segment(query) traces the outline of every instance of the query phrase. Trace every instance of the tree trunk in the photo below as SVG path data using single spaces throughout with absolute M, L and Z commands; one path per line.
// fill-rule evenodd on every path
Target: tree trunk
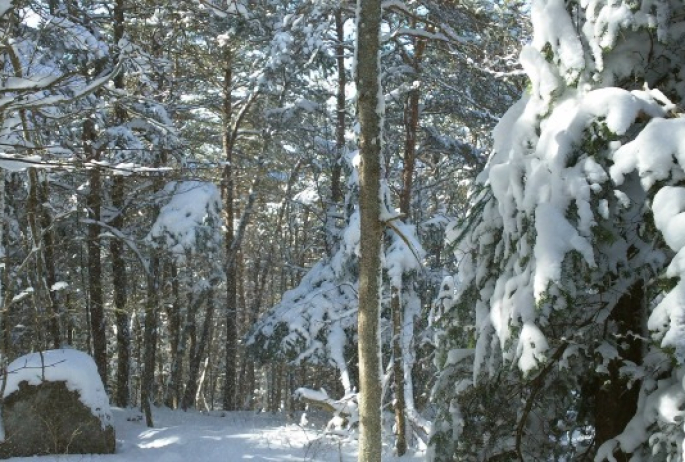
M 9 359 L 12 355 L 11 327 L 8 304 L 11 295 L 9 285 L 9 255 L 8 242 L 6 228 L 6 193 L 5 170 L 0 167 L 0 246 L 2 251 L 0 254 L 2 257 L 0 268 L 2 275 L 0 279 L 0 318 L 2 322 L 2 354 Z
M 346 115 L 346 103 L 345 94 L 347 79 L 344 60 L 345 56 L 344 38 L 344 20 L 342 16 L 342 10 L 338 9 L 335 13 L 336 29 L 336 57 L 338 77 L 338 82 L 336 98 L 336 157 L 333 165 L 331 178 L 331 200 L 334 206 L 338 206 L 343 199 L 343 193 L 341 183 L 342 159 L 345 147 Z
M 402 287 L 393 288 L 392 304 L 393 316 L 393 354 L 394 358 L 393 373 L 394 378 L 396 437 L 395 451 L 398 456 L 404 455 L 407 449 L 406 432 L 406 408 L 405 393 L 413 394 L 413 390 L 406 390 L 407 384 L 404 379 L 404 374 L 405 367 L 411 370 L 411 365 L 404 365 L 405 356 L 403 346 L 405 342 L 404 335 L 404 322 L 414 323 L 414 319 L 404 319 L 404 310 L 401 297 Z M 416 152 L 416 142 L 419 118 L 419 91 L 416 87 L 409 94 L 404 112 L 405 138 L 405 144 L 403 164 L 403 182 L 400 194 L 400 212 L 406 222 L 411 214 L 411 203 Z M 413 64 L 417 75 L 425 46 L 425 40 L 414 40 L 414 60 Z M 406 282 L 409 285 L 414 283 L 414 278 L 411 274 Z
M 224 217 L 226 256 L 225 272 L 226 276 L 226 319 L 225 378 L 223 394 L 223 410 L 236 410 L 236 404 L 237 366 L 236 362 L 237 350 L 237 301 L 236 264 L 233 253 L 234 229 L 234 187 L 233 140 L 231 127 L 232 111 L 232 51 L 227 47 L 224 53 L 224 78 L 222 91 L 223 105 L 223 114 L 222 141 L 225 164 L 223 171 L 222 186 L 222 194 L 224 205 Z
M 30 244 L 34 252 L 35 270 L 30 276 L 35 291 L 33 297 L 36 310 L 36 334 L 37 348 L 42 349 L 46 348 L 46 341 L 43 329 L 43 323 L 47 324 L 48 337 L 52 340 L 53 346 L 56 342 L 55 347 L 59 347 L 59 325 L 52 322 L 56 320 L 49 309 L 48 319 L 44 319 L 42 315 L 44 305 L 49 296 L 46 278 L 43 235 L 39 210 L 41 201 L 39 191 L 40 187 L 38 173 L 35 168 L 28 168 L 29 193 L 26 204 L 26 214 L 31 237 Z M 53 326 L 57 326 L 56 333 Z
M 195 399 L 198 388 L 198 379 L 201 365 L 205 355 L 205 352 L 208 348 L 215 306 L 213 290 L 209 289 L 207 292 L 207 304 L 203 326 L 199 341 L 196 350 L 192 352 L 192 356 L 189 363 L 189 373 L 182 404 L 183 411 L 195 405 Z
M 165 405 L 172 409 L 178 408 L 181 392 L 181 381 L 183 362 L 183 356 L 185 352 L 185 336 L 182 336 L 181 330 L 182 319 L 180 297 L 180 285 L 177 266 L 173 263 L 170 264 L 170 273 L 172 289 L 172 303 L 167 311 L 169 336 L 170 338 L 171 362 L 170 375 L 167 388 L 165 400 Z
M 107 369 L 106 332 L 101 275 L 102 274 L 101 255 L 100 228 L 101 188 L 101 174 L 99 168 L 93 168 L 90 172 L 89 178 L 90 186 L 86 199 L 89 217 L 92 221 L 87 227 L 88 271 L 88 277 L 90 316 L 90 324 L 94 359 L 103 383 L 107 389 Z M 96 137 L 94 120 L 88 118 L 83 125 L 83 145 L 87 161 L 99 161 L 99 154 L 92 148 Z
M 158 336 L 157 330 L 158 326 L 158 312 L 161 298 L 162 276 L 160 257 L 153 248 L 148 265 L 146 302 L 145 303 L 145 316 L 143 338 L 144 349 L 143 358 L 143 371 L 141 375 L 141 402 L 142 410 L 145 415 L 146 424 L 149 428 L 154 426 L 151 408 L 151 403 L 154 398 L 155 387 L 155 372 Z M 159 152 L 154 162 L 154 167 L 159 168 L 167 163 L 167 153 L 164 149 Z M 153 182 L 153 189 L 155 193 L 163 189 L 163 181 L 161 177 L 156 177 Z M 155 217 L 159 215 L 160 209 L 159 205 L 153 205 L 151 214 Z M 160 47 L 156 42 L 153 47 Z M 162 80 L 161 74 L 158 80 Z
M 338 78 L 336 100 L 336 146 L 331 168 L 331 195 L 326 217 L 326 237 L 327 252 L 330 257 L 334 254 L 337 243 L 337 228 L 336 223 L 337 217 L 340 213 L 340 207 L 343 200 L 343 194 L 341 178 L 342 174 L 342 161 L 345 151 L 346 109 L 345 89 L 347 81 L 344 60 L 345 55 L 344 40 L 344 22 L 341 9 L 335 11 L 336 33 L 336 55 Z
M 127 307 L 128 284 L 126 263 L 124 257 L 124 247 L 121 239 L 112 239 L 110 243 L 110 250 L 112 261 L 112 269 L 114 300 L 115 320 L 117 328 L 117 369 L 115 402 L 117 406 L 124 407 L 128 406 L 130 400 L 129 379 L 130 373 L 131 337 Z M 111 221 L 112 227 L 121 230 L 123 226 L 123 213 L 125 190 L 124 179 L 121 177 L 115 177 L 112 192 L 112 199 L 113 205 L 117 212 L 117 216 Z
M 130 392 L 129 387 L 131 338 L 128 314 L 126 310 L 128 287 L 126 263 L 124 259 L 124 245 L 120 239 L 112 239 L 110 243 L 110 249 L 112 264 L 115 318 L 117 329 L 117 369 L 115 403 L 122 408 L 128 406 L 130 401 Z M 125 186 L 124 177 L 117 176 L 113 178 L 112 195 L 112 202 L 116 215 L 109 224 L 114 228 L 122 231 L 124 224 Z M 124 0 L 116 0 L 113 11 L 114 29 L 114 43 L 118 43 L 123 38 L 125 25 L 124 10 Z M 123 124 L 127 117 L 124 108 L 117 104 L 115 108 L 116 124 Z M 124 90 L 124 76 L 123 72 L 114 78 L 114 88 Z
M 394 388 L 395 434 L 396 432 L 395 451 L 398 457 L 405 454 L 407 449 L 404 386 L 405 388 L 404 375 L 404 358 L 402 344 L 403 332 L 401 292 L 402 288 L 401 287 L 391 287 L 392 292 L 391 305 L 393 320 L 393 366 Z
M 12 291 L 10 287 L 11 276 L 10 265 L 10 253 L 9 249 L 10 243 L 7 225 L 8 220 L 6 215 L 7 195 L 6 174 L 5 170 L 0 168 L 0 246 L 2 250 L 0 254 L 2 256 L 0 268 L 2 275 L 0 279 L 0 319 L 2 322 L 2 353 L 4 365 L 8 365 L 13 356 L 12 333 L 12 327 L 10 306 L 10 302 L 12 298 Z M 3 383 L 7 383 L 5 375 L 7 371 L 5 366 L 3 373 Z M 4 391 L 0 398 L 0 403 L 3 402 Z M 2 418 L 2 414 L 0 410 L 0 419 Z
M 197 348 L 197 313 L 199 309 L 204 302 L 204 292 L 196 297 L 191 293 L 188 297 L 189 302 L 188 303 L 187 316 L 185 328 L 185 346 L 188 352 L 189 362 Z
M 642 361 L 642 350 L 643 346 L 640 337 L 643 331 L 643 318 L 645 306 L 644 281 L 638 280 L 627 292 L 623 294 L 611 313 L 610 320 L 614 322 L 616 326 L 615 338 L 620 359 L 611 361 L 609 365 L 609 374 L 598 377 L 596 383 L 594 410 L 595 422 L 595 446 L 599 447 L 606 441 L 615 437 L 621 433 L 636 412 L 640 387 L 638 383 L 633 383 L 629 389 L 627 379 L 621 376 L 619 370 L 625 359 L 639 365 Z M 613 454 L 617 462 L 627 462 L 630 458 L 628 454 L 618 451 Z
M 60 322 L 61 315 L 60 298 L 60 294 L 59 290 L 52 290 L 57 280 L 56 273 L 54 247 L 54 232 L 52 228 L 53 223 L 49 208 L 44 205 L 48 203 L 49 191 L 49 184 L 47 178 L 43 182 L 42 187 L 38 185 L 40 201 L 41 217 L 41 225 L 42 239 L 44 247 L 43 251 L 44 259 L 46 287 L 46 294 L 50 307 L 48 326 L 52 343 L 54 348 L 60 348 L 62 341 Z
M 248 276 L 252 279 L 247 282 L 248 274 L 245 267 L 243 254 L 238 254 L 236 258 L 237 288 L 237 305 L 244 307 L 248 307 L 248 302 L 247 287 L 257 286 L 258 270 L 261 263 L 261 256 L 262 252 L 258 252 L 258 256 L 253 264 L 256 269 Z M 240 399 L 235 405 L 241 409 L 245 410 L 250 398 L 252 388 L 250 388 L 247 371 L 249 359 L 245 352 L 245 348 L 242 348 L 239 365 L 238 378 L 238 384 L 237 388 Z M 249 318 L 250 309 L 245 309 L 240 314 L 240 319 L 238 323 L 238 330 L 247 331 L 251 325 Z
M 400 196 L 400 211 L 407 220 L 411 212 L 411 200 L 412 194 L 414 169 L 416 153 L 416 141 L 418 129 L 419 117 L 419 89 L 413 89 L 409 94 L 404 112 L 405 136 L 405 144 L 403 164 L 404 164 L 402 179 L 403 178 L 402 190 Z
M 379 99 L 380 92 L 379 71 L 379 38 L 381 14 L 380 0 L 358 0 L 357 37 L 356 49 L 357 57 L 356 85 L 358 90 L 358 109 L 360 128 L 360 147 L 361 159 L 359 208 L 361 221 L 358 330 L 359 344 L 360 389 L 359 410 L 360 423 L 359 462 L 381 462 L 381 353 L 379 325 L 380 311 L 381 255 L 381 239 L 383 228 L 380 218 L 381 205 L 380 197 L 382 128 L 382 103 Z
M 185 404 L 185 397 L 188 392 L 188 387 L 191 382 L 191 378 L 187 379 L 185 393 L 181 386 L 182 366 L 182 362 L 186 349 L 189 353 L 189 376 L 194 375 L 197 379 L 197 370 L 199 370 L 199 363 L 194 366 L 192 364 L 197 356 L 198 345 L 197 328 L 197 313 L 209 295 L 209 291 L 204 291 L 195 297 L 192 293 L 188 295 L 188 304 L 185 325 L 181 333 L 181 337 L 179 343 L 180 355 L 179 353 L 178 378 L 179 381 L 178 394 L 181 406 L 185 409 L 194 404 Z M 197 361 L 201 361 L 200 357 Z M 196 369 L 194 373 L 193 368 Z
M 149 266 L 149 273 L 147 277 L 147 292 L 145 306 L 145 314 L 143 338 L 144 351 L 143 354 L 143 369 L 141 377 L 141 405 L 146 421 L 148 427 L 154 427 L 154 423 L 151 410 L 151 402 L 153 398 L 154 377 L 156 353 L 157 335 L 157 310 L 159 302 L 159 277 L 158 273 L 159 261 L 158 257 L 154 256 L 150 259 Z
M 144 347 L 143 343 L 144 329 L 144 325 L 141 325 L 141 310 L 134 308 L 132 314 L 132 337 L 134 340 L 132 347 L 132 356 L 135 360 L 133 363 L 137 366 L 134 375 L 138 379 L 132 383 L 132 404 L 136 406 L 140 405 L 140 395 L 143 371 L 143 359 Z M 144 306 L 142 311 L 144 314 Z

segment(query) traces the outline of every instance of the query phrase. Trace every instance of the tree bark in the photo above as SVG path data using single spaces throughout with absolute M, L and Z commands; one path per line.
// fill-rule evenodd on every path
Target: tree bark
M 2 322 L 2 354 L 7 358 L 11 358 L 12 354 L 11 326 L 8 306 L 11 294 L 9 286 L 9 254 L 7 234 L 5 225 L 7 220 L 5 211 L 6 205 L 6 193 L 5 170 L 0 168 L 0 247 L 3 249 L 1 254 L 2 258 L 0 268 L 1 275 L 0 280 L 0 319 Z
M 236 362 L 237 352 L 237 303 L 236 265 L 233 255 L 233 242 L 235 237 L 234 222 L 234 190 L 233 139 L 231 127 L 232 111 L 232 50 L 227 47 L 224 53 L 224 76 L 222 92 L 223 104 L 222 110 L 223 114 L 222 141 L 225 165 L 223 170 L 222 187 L 222 196 L 224 204 L 224 235 L 226 250 L 226 263 L 225 267 L 226 281 L 226 321 L 225 378 L 223 394 L 223 410 L 236 410 L 236 404 L 237 366 Z
M 361 222 L 358 330 L 359 344 L 360 390 L 359 411 L 360 423 L 359 462 L 381 462 L 381 353 L 379 325 L 380 311 L 381 255 L 383 225 L 380 219 L 381 203 L 380 198 L 382 127 L 382 103 L 379 99 L 381 92 L 379 78 L 379 38 L 381 14 L 380 0 L 358 0 L 357 37 L 356 49 L 357 57 L 356 85 L 358 90 L 358 111 L 360 127 L 360 147 L 361 159 L 359 208 Z
M 128 313 L 126 309 L 128 288 L 127 267 L 124 258 L 124 246 L 120 239 L 112 239 L 110 243 L 110 249 L 112 264 L 115 318 L 117 329 L 117 368 L 115 402 L 120 407 L 128 406 L 130 398 L 129 382 L 130 370 L 130 358 L 131 338 Z M 116 176 L 113 181 L 112 192 L 112 202 L 116 215 L 109 224 L 114 228 L 122 231 L 124 223 L 125 189 L 124 177 Z M 125 29 L 124 0 L 116 0 L 113 11 L 114 29 L 114 43 L 118 43 L 123 38 Z M 114 109 L 116 124 L 123 124 L 127 117 L 125 109 L 117 104 Z M 114 88 L 124 90 L 124 75 L 122 71 L 114 79 Z
M 342 14 L 342 10 L 338 9 L 335 13 L 336 29 L 336 58 L 338 77 L 338 82 L 336 98 L 336 157 L 332 168 L 331 191 L 331 199 L 335 207 L 343 200 L 343 193 L 341 183 L 342 159 L 345 147 L 346 115 L 346 105 L 345 94 L 347 79 L 344 60 L 345 56 L 344 38 L 344 20 Z
M 183 363 L 183 357 L 185 350 L 185 335 L 182 342 L 181 328 L 182 322 L 180 295 L 180 284 L 177 266 L 172 262 L 170 265 L 170 275 L 172 290 L 172 302 L 167 311 L 169 336 L 171 356 L 171 364 L 169 380 L 167 386 L 165 401 L 165 405 L 172 409 L 176 409 L 179 403 L 181 392 L 181 379 Z
M 394 404 L 396 435 L 395 451 L 398 456 L 404 455 L 407 449 L 406 432 L 406 408 L 405 393 L 413 394 L 413 390 L 407 389 L 407 385 L 411 386 L 411 382 L 405 384 L 405 366 L 411 374 L 411 365 L 404 364 L 405 355 L 403 350 L 404 338 L 404 322 L 414 322 L 414 319 L 404 319 L 404 309 L 401 295 L 403 289 L 401 285 L 392 289 L 393 293 L 391 301 L 393 316 L 393 352 L 394 362 L 393 369 L 395 400 Z M 411 203 L 416 153 L 416 142 L 419 123 L 419 88 L 414 88 L 409 93 L 404 111 L 405 143 L 402 179 L 402 189 L 400 193 L 400 213 L 405 221 L 409 220 L 411 213 Z M 414 39 L 414 58 L 411 64 L 418 76 L 420 70 L 420 66 L 426 41 L 422 39 Z M 410 275 L 405 283 L 413 284 L 414 276 Z
M 393 366 L 394 388 L 395 434 L 396 432 L 395 451 L 397 456 L 401 456 L 405 454 L 407 449 L 406 430 L 405 406 L 404 358 L 402 346 L 403 328 L 403 313 L 401 299 L 401 287 L 391 287 L 392 292 L 391 305 L 393 320 Z
M 143 371 L 141 375 L 141 405 L 146 421 L 146 425 L 150 428 L 154 426 L 151 408 L 151 403 L 155 395 L 155 372 L 158 336 L 158 315 L 161 297 L 162 275 L 160 257 L 153 248 L 148 264 L 147 287 L 145 306 L 145 316 L 143 338 L 144 347 L 143 360 Z M 152 166 L 158 168 L 166 164 L 168 159 L 168 152 L 162 149 L 157 155 Z M 153 189 L 155 193 L 163 189 L 163 181 L 161 177 L 156 177 L 153 182 Z M 160 209 L 159 205 L 153 205 L 151 214 L 155 217 L 159 215 Z M 157 77 L 161 85 L 163 78 L 161 74 Z M 153 48 L 159 49 L 159 43 L 154 43 Z
M 188 378 L 182 403 L 183 410 L 187 410 L 195 405 L 195 400 L 198 387 L 198 380 L 201 364 L 205 356 L 205 352 L 208 348 L 215 306 L 213 289 L 209 289 L 206 296 L 207 304 L 203 326 L 197 348 L 192 352 L 192 356 L 189 362 L 189 369 Z
M 127 308 L 127 302 L 128 284 L 126 263 L 124 257 L 124 246 L 120 239 L 112 239 L 110 243 L 110 250 L 112 261 L 112 269 L 114 300 L 115 320 L 117 328 L 117 370 L 115 400 L 117 406 L 124 407 L 128 406 L 130 399 L 129 380 L 130 372 L 131 338 Z M 120 177 L 115 177 L 112 192 L 112 202 L 117 214 L 111 222 L 112 227 L 121 230 L 124 223 L 123 214 L 125 191 L 124 179 Z
M 336 147 L 331 168 L 331 194 L 326 219 L 326 227 L 327 249 L 329 257 L 334 254 L 337 240 L 335 235 L 336 225 L 336 218 L 340 211 L 340 206 L 343 200 L 343 192 L 341 179 L 342 173 L 342 160 L 345 150 L 346 110 L 345 88 L 347 81 L 344 59 L 345 55 L 344 40 L 344 21 L 341 8 L 335 11 L 336 35 L 337 43 L 335 48 L 338 78 L 336 100 Z
M 159 261 L 158 256 L 154 256 L 150 259 L 147 278 L 147 292 L 145 306 L 145 315 L 143 337 L 144 352 L 143 353 L 143 369 L 141 377 L 141 405 L 146 421 L 146 425 L 151 428 L 154 427 L 154 423 L 151 408 L 151 402 L 153 398 L 154 376 L 156 357 L 157 333 L 157 310 L 159 302 L 159 277 L 158 273 Z
M 415 88 L 409 93 L 404 112 L 405 136 L 405 145 L 403 162 L 404 166 L 402 175 L 403 181 L 402 190 L 400 196 L 400 211 L 404 216 L 406 221 L 411 212 L 411 200 L 412 194 L 414 169 L 416 154 L 416 142 L 419 120 L 419 90 Z
M 395 361 L 394 367 L 395 395 L 396 442 L 395 450 L 398 456 L 404 455 L 407 449 L 406 432 L 406 401 L 413 402 L 413 392 L 411 380 L 405 383 L 405 368 L 410 378 L 412 364 L 404 364 L 405 356 L 403 348 L 404 342 L 404 322 L 413 323 L 415 319 L 404 319 L 404 308 L 402 304 L 402 287 L 397 287 L 397 294 L 393 294 L 392 302 L 393 318 L 393 353 Z M 411 215 L 411 204 L 416 154 L 416 147 L 419 123 L 419 102 L 420 92 L 419 87 L 415 87 L 409 92 L 404 110 L 405 140 L 402 179 L 402 189 L 400 193 L 400 213 L 407 222 Z M 413 41 L 413 56 L 410 60 L 408 52 L 402 55 L 406 57 L 405 62 L 413 67 L 418 83 L 421 70 L 421 64 L 427 41 L 423 38 L 415 37 Z M 408 286 L 414 283 L 414 275 L 409 275 L 405 282 Z
M 38 185 L 38 189 L 40 198 L 42 240 L 44 247 L 43 251 L 44 259 L 46 286 L 46 293 L 50 308 L 49 320 L 48 324 L 51 338 L 54 348 L 59 348 L 62 342 L 61 327 L 60 319 L 61 315 L 60 294 L 58 290 L 52 290 L 57 281 L 56 272 L 56 266 L 54 250 L 54 232 L 52 228 L 53 222 L 49 209 L 44 205 L 48 203 L 49 191 L 49 184 L 46 178 L 42 185 Z
M 47 341 L 44 335 L 43 324 L 47 325 L 48 338 L 51 339 L 55 348 L 59 347 L 59 326 L 55 323 L 56 319 L 52 315 L 52 303 L 47 301 L 50 297 L 47 284 L 43 234 L 41 223 L 41 200 L 39 191 L 40 183 L 37 170 L 29 167 L 28 172 L 29 191 L 26 203 L 26 214 L 31 237 L 30 244 L 34 252 L 35 270 L 30 276 L 35 291 L 34 298 L 36 318 L 35 322 L 37 347 L 41 349 L 46 348 Z M 49 303 L 48 318 L 44 319 L 42 315 L 44 303 Z
M 107 389 L 107 364 L 106 341 L 106 330 L 103 299 L 102 284 L 101 244 L 100 235 L 101 182 L 101 174 L 99 168 L 93 168 L 89 174 L 90 186 L 86 199 L 90 222 L 87 227 L 88 271 L 89 302 L 90 310 L 90 325 L 93 348 L 93 356 L 103 383 Z M 95 123 L 93 119 L 87 119 L 83 125 L 83 146 L 87 161 L 99 161 L 99 154 L 93 148 L 93 144 L 96 138 Z

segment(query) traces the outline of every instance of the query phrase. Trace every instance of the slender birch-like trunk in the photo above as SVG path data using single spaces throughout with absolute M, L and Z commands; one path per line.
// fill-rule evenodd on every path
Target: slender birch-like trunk
M 359 462 L 381 462 L 381 393 L 380 334 L 379 330 L 380 312 L 381 258 L 383 224 L 380 219 L 381 204 L 380 197 L 382 130 L 382 106 L 379 76 L 379 38 L 381 15 L 381 0 L 358 0 L 357 36 L 356 49 L 357 58 L 356 83 L 358 94 L 358 112 L 360 127 L 360 147 L 361 159 L 359 208 L 361 232 L 360 245 L 359 306 L 358 322 L 360 390 L 359 409 L 360 425 Z

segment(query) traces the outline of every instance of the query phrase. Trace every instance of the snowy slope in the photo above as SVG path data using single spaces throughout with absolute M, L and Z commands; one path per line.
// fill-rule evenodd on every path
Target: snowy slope
M 141 416 L 137 411 L 112 408 L 117 435 L 117 453 L 113 455 L 97 455 L 49 456 L 37 458 L 14 458 L 13 462 L 27 461 L 38 462 L 132 462 L 136 461 L 157 462 L 217 462 L 252 461 L 289 462 L 293 461 L 322 462 L 356 462 L 357 452 L 356 442 L 323 437 L 320 429 L 324 427 L 321 422 L 299 425 L 299 419 L 289 421 L 281 414 L 242 412 L 204 414 L 153 408 L 156 428 L 149 429 L 142 420 L 132 420 Z M 383 461 L 419 462 L 424 456 L 419 454 L 398 459 L 388 454 Z

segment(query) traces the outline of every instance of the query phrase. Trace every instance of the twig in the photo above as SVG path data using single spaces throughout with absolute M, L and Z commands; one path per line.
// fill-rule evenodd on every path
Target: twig
M 522 455 L 521 446 L 524 426 L 529 415 L 532 409 L 533 404 L 538 393 L 542 388 L 545 378 L 552 368 L 561 357 L 568 345 L 568 342 L 564 342 L 558 348 L 547 365 L 543 369 L 531 382 L 531 393 L 527 400 L 522 414 L 517 425 L 515 449 L 519 461 L 524 462 L 525 460 Z

